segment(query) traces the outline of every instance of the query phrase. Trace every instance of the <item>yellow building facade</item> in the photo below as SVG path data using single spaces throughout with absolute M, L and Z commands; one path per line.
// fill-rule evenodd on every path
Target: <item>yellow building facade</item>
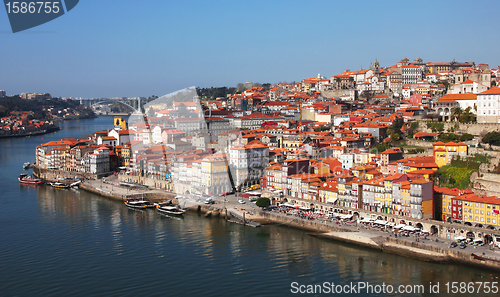
M 458 143 L 450 142 L 446 143 L 440 142 L 433 143 L 433 153 L 434 159 L 436 164 L 440 167 L 444 166 L 451 162 L 455 157 L 459 156 L 463 157 L 467 156 L 468 150 L 466 144 L 462 142 Z

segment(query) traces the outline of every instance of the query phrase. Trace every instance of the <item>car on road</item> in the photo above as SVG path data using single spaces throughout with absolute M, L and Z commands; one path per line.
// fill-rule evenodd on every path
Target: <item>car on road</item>
M 451 248 L 454 248 L 458 246 L 457 242 L 452 242 L 450 245 Z
M 208 198 L 203 202 L 206 204 L 215 204 L 215 202 L 212 198 Z
M 485 243 L 481 240 L 474 240 L 474 241 L 473 245 L 476 246 L 483 246 L 484 244 Z
M 238 200 L 239 203 L 244 204 L 245 204 L 245 201 L 240 199 L 241 200 Z
M 460 245 L 460 249 L 465 249 L 467 246 L 468 245 L 464 242 L 463 241 Z

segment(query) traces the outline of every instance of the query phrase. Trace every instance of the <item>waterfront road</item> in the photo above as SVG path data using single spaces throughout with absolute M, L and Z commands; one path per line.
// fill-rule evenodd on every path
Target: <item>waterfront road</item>
M 426 237 L 414 235 L 409 235 L 409 237 L 398 235 L 396 237 L 395 233 L 388 228 L 384 229 L 379 227 L 366 226 L 360 223 L 346 223 L 335 220 L 332 221 L 321 218 L 314 220 L 318 223 L 321 223 L 332 227 L 332 233 L 342 234 L 346 232 L 335 232 L 335 227 L 340 227 L 349 230 L 358 236 L 368 239 L 374 239 L 381 236 L 384 237 L 390 237 L 411 242 L 417 242 L 427 245 L 440 248 L 444 250 L 453 249 L 468 253 L 473 253 L 484 257 L 500 259 L 500 249 L 497 247 L 492 250 L 490 246 L 485 245 L 480 247 L 471 245 L 467 245 L 466 249 L 460 249 L 459 247 L 451 248 L 450 245 L 455 240 L 438 238 L 439 237 L 430 235 Z M 235 194 L 231 194 L 231 195 L 216 197 L 215 200 L 217 204 L 225 203 L 227 209 L 233 209 L 244 210 L 249 214 L 248 219 L 261 217 L 257 214 L 262 210 L 253 203 L 247 198 L 239 197 Z M 278 215 L 286 217 L 286 220 L 307 220 L 294 215 L 287 215 L 284 213 L 277 213 Z M 240 200 L 245 202 L 245 204 L 238 203 Z M 255 217 L 251 215 L 255 213 Z
M 430 235 L 426 238 L 422 236 L 410 235 L 409 237 L 398 235 L 397 239 L 414 242 L 417 241 L 424 244 L 445 249 L 456 249 L 464 252 L 471 253 L 490 258 L 500 259 L 500 248 L 495 248 L 492 250 L 490 246 L 485 245 L 480 247 L 469 245 L 464 249 L 457 247 L 453 248 L 449 247 L 453 240 L 440 238 Z M 106 193 L 111 193 L 122 196 L 138 196 L 147 193 L 153 193 L 160 197 L 174 197 L 175 193 L 170 193 L 162 190 L 150 189 L 138 189 L 132 190 L 123 186 L 119 186 L 118 181 L 116 176 L 110 176 L 102 180 L 86 180 L 85 184 L 90 185 L 96 189 Z M 223 210 L 224 208 L 242 215 L 244 213 L 249 220 L 262 218 L 261 213 L 263 211 L 247 198 L 239 197 L 237 193 L 228 195 L 213 198 L 216 208 Z M 338 227 L 349 230 L 357 235 L 365 238 L 369 240 L 382 236 L 396 238 L 394 232 L 387 229 L 382 229 L 378 227 L 365 226 L 359 223 L 346 223 L 335 220 L 332 221 L 321 218 L 314 221 L 332 227 L 332 233 L 336 233 L 334 230 Z M 185 195 L 179 200 L 179 204 L 183 207 L 192 207 L 200 204 L 204 204 L 206 198 L 194 195 Z M 294 215 L 287 215 L 283 213 L 275 213 L 278 215 L 286 217 L 285 221 L 300 220 L 307 220 Z

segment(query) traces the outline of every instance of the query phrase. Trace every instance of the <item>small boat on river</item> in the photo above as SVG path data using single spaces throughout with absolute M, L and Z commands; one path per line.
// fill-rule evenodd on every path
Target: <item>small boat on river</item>
M 38 185 L 42 185 L 44 183 L 43 180 L 34 178 L 29 176 L 26 174 L 20 174 L 20 175 L 18 178 L 19 182 L 22 184 Z
M 33 165 L 29 162 L 25 162 L 23 165 L 23 169 L 26 170 L 32 168 Z
M 157 211 L 164 214 L 180 216 L 185 214 L 186 210 L 184 210 L 175 206 L 174 206 L 169 203 L 158 203 L 160 204 L 156 204 Z
M 123 202 L 128 207 L 136 209 L 143 209 L 155 207 L 154 206 L 150 201 L 145 200 L 141 198 L 130 198 Z
M 53 188 L 62 189 L 66 189 L 70 187 L 69 185 L 59 182 L 51 182 L 50 184 Z

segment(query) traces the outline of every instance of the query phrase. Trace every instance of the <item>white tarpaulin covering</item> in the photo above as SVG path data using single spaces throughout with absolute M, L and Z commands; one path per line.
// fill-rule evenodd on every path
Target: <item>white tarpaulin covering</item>
M 408 231 L 413 231 L 416 229 L 410 226 L 405 226 L 404 225 L 403 230 Z

